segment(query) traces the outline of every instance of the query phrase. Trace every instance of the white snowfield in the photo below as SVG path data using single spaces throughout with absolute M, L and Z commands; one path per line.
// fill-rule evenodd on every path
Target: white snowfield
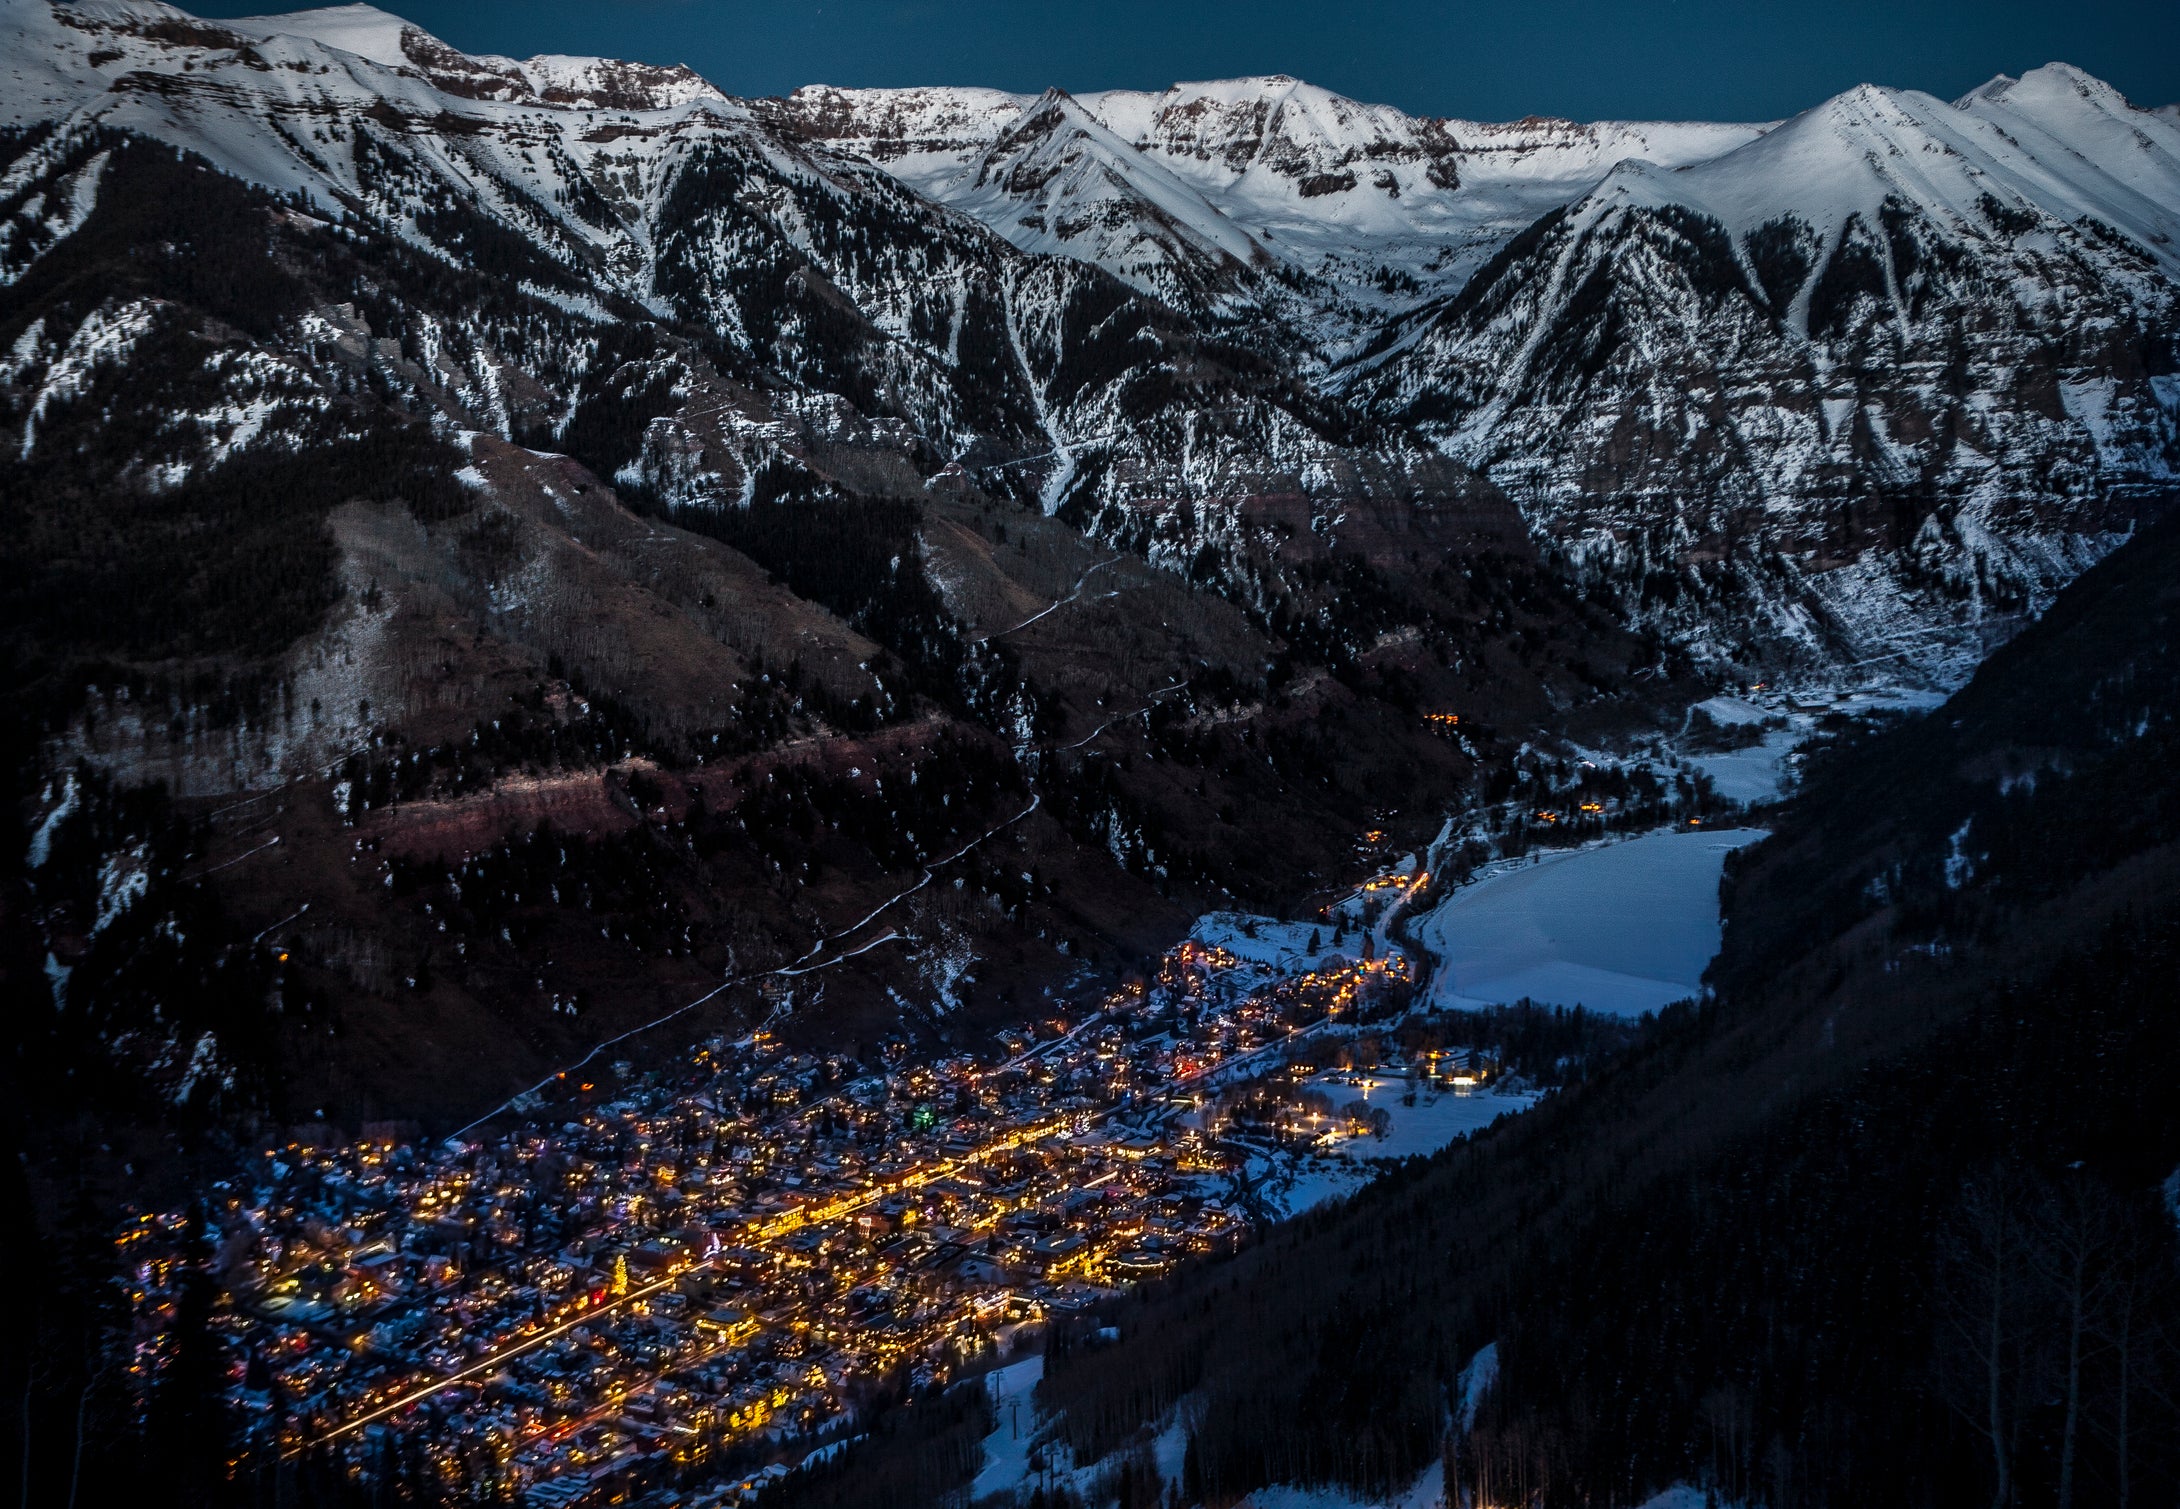
M 1332 318 L 1401 306 L 1424 290 L 1452 291 L 1506 240 L 1542 214 L 1584 196 L 1621 162 L 1639 159 L 1675 166 L 1705 160 L 1756 138 L 1766 126 L 1730 123 L 1525 121 L 1501 124 L 1411 116 L 1391 106 L 1364 104 L 1288 76 L 1181 83 L 1164 90 L 1025 95 L 944 87 L 858 90 L 815 87 L 797 91 L 792 102 L 837 121 L 838 144 L 871 156 L 918 192 L 974 215 L 1027 251 L 1056 252 L 1095 262 L 1127 280 L 1160 294 L 1177 247 L 1241 265 L 1284 263 L 1322 279 L 1346 310 L 1318 309 Z M 1413 282 L 1387 287 L 1387 269 Z
M 488 206 L 514 184 L 550 205 L 564 159 L 609 173 L 635 202 L 657 194 L 696 135 L 784 118 L 1029 249 L 1089 260 L 1162 297 L 1239 274 L 1280 264 L 1306 275 L 1287 311 L 1348 335 L 1460 284 L 1539 215 L 1574 204 L 1593 217 L 1627 206 L 1690 205 L 1744 232 L 1790 211 L 1822 233 L 1856 213 L 1869 225 L 1891 197 L 1982 235 L 1985 198 L 2072 224 L 2088 218 L 2119 232 L 2165 271 L 2180 270 L 2180 122 L 2171 110 L 2138 110 L 2108 86 L 2062 63 L 1995 80 L 1952 104 L 1915 91 L 1861 86 L 1783 123 L 1476 121 L 1414 116 L 1280 75 L 1174 85 L 1162 91 L 1020 94 L 976 88 L 843 89 L 812 85 L 779 102 L 732 100 L 690 70 L 591 58 L 466 56 L 398 17 L 364 4 L 209 22 L 147 0 L 0 0 L 0 121 L 98 120 L 179 141 L 239 174 L 283 190 L 354 191 L 348 155 L 325 129 L 383 99 L 419 124 L 458 118 L 492 127 L 492 135 L 434 143 L 450 178 L 471 184 Z M 568 210 L 560 230 L 581 240 L 621 239 Z
M 2069 65 L 2053 63 L 2017 79 L 2001 75 L 1951 104 L 1920 91 L 1859 86 L 1714 159 L 1674 171 L 1633 160 L 1617 166 L 1591 203 L 1600 215 L 1622 203 L 1699 208 L 1739 235 L 1791 212 L 1820 231 L 1835 230 L 1853 215 L 1875 229 L 1888 200 L 1919 209 L 1964 232 L 1984 233 L 1987 199 L 2010 208 L 2039 210 L 2064 224 L 2097 221 L 2132 239 L 2168 273 L 2180 270 L 2180 127 L 2160 112 L 2139 110 L 2109 85 Z
M 1796 755 L 1819 726 L 1818 712 L 1829 711 L 1851 714 L 1928 712 L 1943 702 L 1943 695 L 1931 687 L 1880 687 L 1848 693 L 1812 689 L 1810 701 L 1800 704 L 1776 692 L 1764 693 L 1762 705 L 1735 696 L 1714 696 L 1695 705 L 1721 727 L 1767 724 L 1761 742 L 1741 749 L 1687 755 L 1686 763 L 1710 776 L 1718 795 L 1732 801 L 1749 804 L 1773 801 L 1783 795 L 1791 780 Z
M 1342 959 L 1360 957 L 1363 941 L 1360 928 L 1350 928 L 1343 943 L 1335 945 L 1336 931 L 1332 922 L 1290 922 L 1253 914 L 1214 912 L 1197 919 L 1188 936 L 1210 947 L 1219 948 L 1246 962 L 1291 973 L 1320 968 Z M 1317 947 L 1309 946 L 1314 937 Z
M 984 1465 L 971 1490 L 971 1501 L 1027 1484 L 1031 1476 L 1029 1458 L 1033 1440 L 1044 1420 L 1037 1410 L 1032 1391 L 1043 1376 L 1044 1360 L 1040 1354 L 996 1369 L 987 1376 L 986 1386 L 995 1408 L 996 1429 L 983 1442 Z
M 1511 862 L 1456 892 L 1415 927 L 1417 937 L 1439 962 L 1430 985 L 1431 1004 L 1451 1008 L 1513 1003 L 1523 999 L 1632 1017 L 1695 995 L 1721 940 L 1718 889 L 1726 854 L 1765 836 L 1760 829 L 1676 831 Z
M 1695 704 L 1691 712 L 1701 712 L 1722 729 L 1783 722 L 1786 726 L 1763 729 L 1761 742 L 1739 749 L 1692 755 L 1687 763 L 1709 775 L 1719 796 L 1741 804 L 1772 801 L 1781 795 L 1789 777 L 1790 759 L 1814 725 L 1814 719 L 1796 714 L 1782 718 L 1773 710 L 1733 696 L 1715 696 Z
M 1687 763 L 1711 776 L 1717 795 L 1738 803 L 1757 803 L 1777 799 L 1786 785 L 1790 767 L 1790 759 L 1806 736 L 1802 730 L 1793 728 L 1765 730 L 1762 741 L 1747 748 L 1692 756 Z

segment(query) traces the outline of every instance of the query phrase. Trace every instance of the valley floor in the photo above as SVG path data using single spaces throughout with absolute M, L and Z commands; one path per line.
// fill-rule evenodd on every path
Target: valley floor
M 1429 986 L 1432 1004 L 1455 1009 L 1530 1000 L 1633 1017 L 1696 994 L 1720 940 L 1718 889 L 1726 854 L 1764 836 L 1759 828 L 1715 830 L 1693 828 L 1567 851 L 1543 851 L 1497 865 L 1457 892 L 1416 926 L 1417 935 L 1440 963 Z

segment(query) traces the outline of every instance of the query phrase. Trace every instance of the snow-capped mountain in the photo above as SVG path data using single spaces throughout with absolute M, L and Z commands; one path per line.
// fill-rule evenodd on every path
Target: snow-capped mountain
M 1276 76 L 1174 86 L 1162 92 L 1106 91 L 1073 99 L 1080 116 L 1063 137 L 1072 172 L 994 180 L 987 159 L 1047 110 L 1047 101 L 983 90 L 805 88 L 768 108 L 798 128 L 879 163 L 927 196 L 977 215 L 1019 246 L 1081 257 L 1162 298 L 1213 286 L 1226 296 L 1203 307 L 1211 317 L 1301 320 L 1317 345 L 1330 333 L 1349 339 L 1432 292 L 1452 292 L 1500 245 L 1540 215 L 1582 196 L 1620 162 L 1638 158 L 1671 166 L 1704 159 L 1753 139 L 1764 127 L 1697 123 L 1578 123 L 1535 119 L 1505 125 L 1412 117 L 1392 107 L 1363 104 L 1290 78 Z M 1235 257 L 1259 274 L 1238 284 L 1230 275 Z
M 1253 571 L 1284 572 L 1250 518 L 1268 511 L 1311 540 L 1338 541 L 1336 523 L 1422 498 L 1505 513 L 1493 490 L 1399 431 L 1365 432 L 1259 345 L 1246 350 L 1076 257 L 1025 252 L 975 218 L 933 203 L 866 158 L 829 147 L 770 107 L 727 99 L 684 72 L 569 59 L 468 58 L 382 12 L 352 6 L 214 26 L 160 5 L 7 0 L 4 48 L 14 120 L 34 130 L 4 180 L 17 210 L 0 255 L 18 274 L 96 203 L 98 142 L 117 130 L 179 146 L 239 177 L 393 234 L 564 313 L 545 345 L 482 312 L 419 311 L 431 399 L 455 424 L 532 437 L 601 432 L 586 416 L 600 404 L 615 411 L 610 472 L 678 509 L 744 503 L 769 465 L 807 472 L 820 452 L 834 457 L 830 478 L 896 490 L 949 460 L 974 466 L 984 486 L 1069 516 L 1108 539 L 1243 581 Z M 1098 181 L 1080 156 L 1115 151 L 1098 125 L 1055 96 L 1046 113 L 1066 130 L 1041 133 L 1036 111 L 979 159 L 994 193 L 1043 178 L 1085 193 Z M 1223 258 L 1217 281 L 1256 275 L 1251 246 L 1152 162 L 1133 162 L 1129 193 L 1163 202 L 1175 268 Z M 64 357 L 67 338 L 58 317 L 21 336 L 17 371 L 35 394 Z M 658 321 L 701 338 L 702 354 L 634 355 L 625 332 Z M 845 464 L 875 445 L 889 460 Z M 358 335 L 376 352 L 384 331 Z
M 1295 584 L 1300 538 L 1386 561 L 1399 516 L 1500 520 L 1510 494 L 1540 541 L 1640 620 L 1722 659 L 1894 656 L 1901 624 L 1969 654 L 2108 546 L 2172 482 L 2180 123 L 2057 65 L 1957 101 L 1865 87 L 1782 124 L 1473 122 L 1412 117 L 1278 76 L 1085 95 L 809 87 L 781 100 L 732 100 L 686 69 L 588 59 L 471 57 L 368 5 L 213 23 L 139 0 L 0 2 L 0 109 L 19 133 L 1 185 L 0 276 L 17 279 L 91 214 L 110 144 L 139 137 L 181 148 L 320 217 L 348 216 L 556 311 L 547 336 L 521 311 L 421 310 L 406 382 L 453 423 L 556 444 L 569 433 L 618 436 L 593 459 L 668 507 L 708 510 L 746 502 L 771 466 L 874 481 L 960 463 L 986 487 L 1217 583 L 1264 612 Z M 89 319 L 125 327 L 131 311 L 70 305 L 4 330 L 28 429 L 86 371 Z M 235 389 L 218 412 L 270 413 L 275 399 Z M 697 337 L 667 356 L 644 329 Z
M 2078 71 L 2055 65 L 1948 104 L 1909 92 L 1861 88 L 1781 126 L 1422 121 L 1279 78 L 1081 96 L 1073 105 L 1109 133 L 1070 132 L 1072 173 L 993 177 L 984 159 L 1036 104 L 986 92 L 802 90 L 787 103 L 804 121 L 1021 244 L 1084 258 L 1211 319 L 1284 332 L 1299 370 L 1403 427 L 1417 429 L 1512 492 L 1543 535 L 1685 632 L 1704 619 L 1734 623 L 1733 653 L 1899 654 L 1883 625 L 1933 631 L 1968 658 L 2122 533 L 2143 499 L 2167 492 L 2173 472 L 2173 218 L 2180 203 L 2170 111 L 2141 111 Z M 1878 277 L 1907 311 L 1877 324 L 1924 353 L 1835 349 L 1843 332 L 1808 314 L 1832 315 L 1841 282 L 1888 259 L 1896 230 L 1904 266 Z M 1669 230 L 1637 238 L 1628 226 L 1716 223 L 1746 298 L 1715 309 L 1699 284 L 1705 252 Z M 1197 191 L 1183 210 L 1136 187 L 1130 153 Z M 1246 236 L 1250 257 L 1198 252 L 1230 227 Z M 1551 327 L 1603 318 L 1612 330 L 1587 345 Z M 1689 600 L 1661 582 L 1690 568 L 1708 582 Z M 1722 590 L 1744 608 L 1719 614 Z
M 1093 263 L 1179 307 L 1219 312 L 1241 286 L 1254 286 L 1274 261 L 1261 243 L 1219 210 L 1192 185 L 1135 150 L 1064 93 L 1055 89 L 1014 119 L 960 177 L 944 184 L 946 202 L 991 225 L 1024 251 L 1065 255 Z
M 1817 638 L 1845 627 L 1864 653 L 1903 653 L 1942 619 L 1962 624 L 2040 600 L 2128 528 L 2136 508 L 2171 495 L 2176 463 L 2175 278 L 2180 268 L 2180 131 L 2077 71 L 2058 65 L 1990 84 L 1952 105 L 1914 92 L 1860 88 L 1725 154 L 1676 171 L 1623 163 L 1595 191 L 1526 231 L 1460 293 L 1393 322 L 1346 375 L 1350 393 L 1378 412 L 1425 431 L 1512 491 L 1533 521 L 1576 557 L 1638 594 L 1691 559 L 1740 582 L 1771 635 Z

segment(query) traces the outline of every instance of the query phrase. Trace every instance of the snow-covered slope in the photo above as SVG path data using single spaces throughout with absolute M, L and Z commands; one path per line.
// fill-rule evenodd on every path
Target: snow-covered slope
M 1822 232 L 1855 217 L 1874 225 L 1888 202 L 1898 202 L 1960 237 L 1986 238 L 1993 213 L 2033 214 L 2074 226 L 2093 219 L 2147 250 L 2168 274 L 2180 266 L 2180 132 L 2158 114 L 2133 108 L 2116 90 L 2071 67 L 2055 63 L 2018 80 L 2002 76 L 1950 105 L 1918 92 L 1862 86 L 1830 100 L 1734 152 L 1670 173 L 1637 161 L 1617 169 L 1605 192 L 1647 206 L 1681 205 L 1703 211 L 1740 236 L 1787 213 Z
M 1349 391 L 1385 415 L 1421 428 L 1511 490 L 1537 526 L 1669 621 L 1689 604 L 1663 583 L 1686 570 L 1753 604 L 1741 627 L 1753 637 L 1857 656 L 1909 654 L 1918 636 L 1948 625 L 1955 648 L 1973 654 L 1977 632 L 2040 602 L 2175 486 L 2175 321 L 2180 312 L 2180 129 L 2075 70 L 2056 64 L 1949 104 L 1915 92 L 1857 88 L 1726 154 L 1676 171 L 1625 162 L 1584 199 L 1526 231 L 1459 294 L 1393 323 L 1348 374 Z
M 1611 122 L 1594 125 L 1534 119 L 1508 124 L 1412 117 L 1390 106 L 1363 104 L 1291 78 L 1276 76 L 1176 86 L 1156 94 L 1116 92 L 1086 97 L 1084 104 L 1117 133 L 1198 186 L 1229 216 L 1271 238 L 1297 266 L 1341 284 L 1399 294 L 1425 287 L 1454 288 L 1503 242 L 1544 212 L 1580 196 L 1620 162 L 1641 159 L 1672 167 L 1718 155 L 1753 138 L 1762 126 Z
M 1714 156 L 1751 140 L 1763 127 L 1693 123 L 1578 123 L 1536 119 L 1501 125 L 1410 116 L 1390 106 L 1363 104 L 1291 78 L 1274 76 L 1177 85 L 1160 92 L 1110 91 L 1081 95 L 1072 103 L 1107 134 L 1068 133 L 1078 156 L 1101 154 L 1098 172 L 1038 182 L 1033 193 L 994 191 L 985 159 L 1046 109 L 1047 99 L 963 89 L 801 90 L 773 108 L 808 132 L 870 157 L 928 196 L 976 215 L 1018 245 L 1082 257 L 1163 298 L 1180 286 L 1226 286 L 1222 261 L 1246 247 L 1242 261 L 1281 268 L 1279 283 L 1256 280 L 1217 311 L 1239 319 L 1271 317 L 1306 329 L 1312 342 L 1349 339 L 1418 298 L 1454 290 L 1503 243 L 1540 215 L 1583 196 L 1620 162 L 1638 158 L 1673 166 Z M 1095 235 L 1053 236 L 1053 225 L 1099 227 Z M 1148 164 L 1166 171 L 1146 184 Z
M 149 138 L 549 305 L 569 322 L 551 358 L 520 353 L 479 314 L 434 309 L 408 358 L 462 425 L 557 434 L 610 395 L 625 480 L 678 507 L 742 501 L 794 434 L 798 467 L 822 434 L 971 466 L 984 485 L 1231 588 L 1265 612 L 1306 550 L 1356 548 L 1381 565 L 1414 555 L 1410 525 L 1500 540 L 1511 494 L 1534 534 L 1613 591 L 1624 612 L 1725 656 L 1890 657 L 1901 625 L 1971 656 L 2172 490 L 2180 387 L 2180 121 L 2058 64 L 1955 101 L 1863 87 L 1776 126 L 1420 119 L 1278 76 L 1071 97 L 971 89 L 801 90 L 784 100 L 732 100 L 685 69 L 572 57 L 468 57 L 393 15 L 360 5 L 211 23 L 149 0 L 0 0 L 0 121 L 17 128 L 0 181 L 0 281 L 18 279 L 92 214 L 112 141 Z M 44 384 L 89 310 L 6 333 L 17 383 Z M 733 402 L 629 334 L 658 320 L 712 342 L 709 364 L 744 390 Z
M 1236 285 L 1253 279 L 1272 260 L 1262 246 L 1182 179 L 1134 150 L 1063 92 L 1054 90 L 1009 123 L 992 145 L 959 178 L 944 185 L 946 201 L 996 228 L 1025 251 L 1073 256 L 1101 266 L 1180 307 L 1216 306 Z
M 193 151 L 239 177 L 325 205 L 367 209 L 429 241 L 419 222 L 447 195 L 515 230 L 552 261 L 572 270 L 600 271 L 615 291 L 643 298 L 652 274 L 646 222 L 671 162 L 699 139 L 748 136 L 748 113 L 685 70 L 566 58 L 469 58 L 394 16 L 360 5 L 227 22 L 201 22 L 167 6 L 122 0 L 55 6 L 39 0 L 0 3 L 0 52 L 9 86 L 0 107 L 14 123 L 60 122 L 60 138 L 95 127 L 140 132 Z
M 585 109 L 658 110 L 702 99 L 724 99 L 716 89 L 684 66 L 665 67 L 598 58 L 541 55 L 522 61 L 491 55 L 464 55 L 412 24 L 367 4 L 352 4 L 275 15 L 233 19 L 218 24 L 251 37 L 301 37 L 393 68 L 419 72 L 444 92 L 484 99 L 531 102 Z

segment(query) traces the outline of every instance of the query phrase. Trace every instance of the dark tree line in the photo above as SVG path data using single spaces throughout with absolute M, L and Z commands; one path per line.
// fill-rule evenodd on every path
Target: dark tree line
M 1655 1186 L 1530 1250 L 1503 1308 L 1500 1387 L 1454 1455 L 1474 1481 L 1557 1483 L 1545 1500 L 1574 1503 L 1601 1493 L 1626 1502 L 1676 1477 L 1713 1484 L 1723 1496 L 1777 1504 L 2109 1502 L 2152 1481 L 2172 1491 L 2180 1424 L 2170 1405 L 2180 1327 L 2172 1223 L 2159 1209 L 2159 1183 L 2180 1161 L 2180 1134 L 2158 1088 L 2180 1067 L 2180 1027 L 2163 1008 L 2163 981 L 2180 961 L 2180 931 L 2166 922 L 2125 926 L 2043 982 L 2004 990 L 1969 1022 L 1723 1156 Z
M 956 1501 L 983 1465 L 982 1441 L 995 1427 L 993 1410 L 983 1378 L 942 1391 L 913 1392 L 896 1383 L 885 1388 L 865 1407 L 856 1438 L 820 1465 L 803 1468 L 760 1496 L 764 1509 L 848 1509 L 875 1504 L 938 1505 Z
M 54 941 L 41 1002 L 30 993 L 28 969 L 10 968 L 23 985 L 8 1042 L 18 1070 L 28 1076 L 38 1102 L 83 1100 L 123 1116 L 142 1113 L 203 1132 L 238 1116 L 274 1111 L 279 1104 L 276 953 L 244 935 L 199 873 L 203 826 L 178 815 L 162 788 L 119 789 L 90 766 L 79 766 L 69 779 L 68 792 L 24 859 L 17 925 L 30 924 Z M 205 1033 L 216 1042 L 216 1072 L 199 1075 L 183 1095 L 173 1072 Z M 12 960 L 31 941 L 10 937 Z M 147 1080 L 147 1065 L 164 1065 L 164 1071 Z

